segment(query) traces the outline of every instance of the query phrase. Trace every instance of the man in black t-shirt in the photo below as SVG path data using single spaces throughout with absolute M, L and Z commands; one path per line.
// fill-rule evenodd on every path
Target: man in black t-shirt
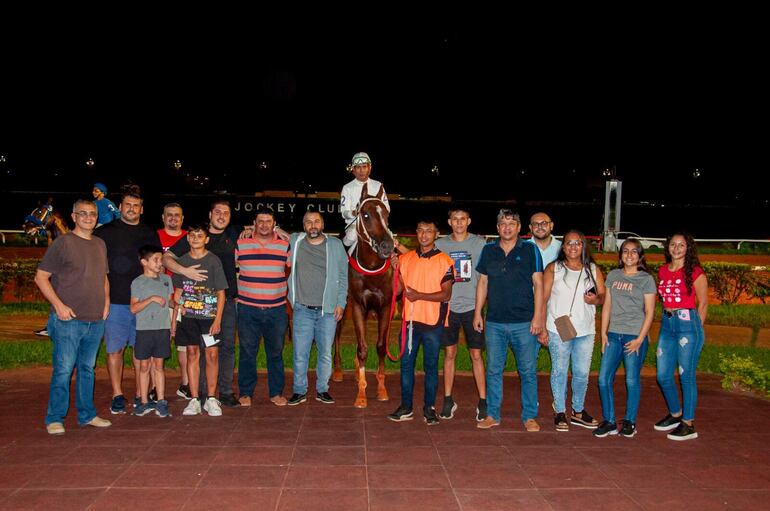
M 240 229 L 230 225 L 231 213 L 230 203 L 224 199 L 213 202 L 209 215 L 209 240 L 206 247 L 210 252 L 218 256 L 222 264 L 228 286 L 221 326 L 221 339 L 219 345 L 219 371 L 218 378 L 219 400 L 223 406 L 235 407 L 240 406 L 233 392 L 233 379 L 235 356 L 236 301 L 237 291 L 235 256 Z M 173 272 L 195 281 L 206 280 L 208 272 L 199 269 L 199 265 L 185 266 L 178 263 L 177 259 L 191 250 L 187 238 L 182 238 L 163 255 L 163 263 L 166 268 Z M 207 384 L 205 374 L 205 357 L 201 357 L 201 375 L 199 387 L 201 397 L 207 393 Z
M 119 206 L 121 218 L 95 229 L 94 235 L 102 239 L 106 245 L 109 269 L 110 299 L 109 314 L 105 323 L 104 337 L 107 353 L 107 363 L 113 394 L 110 413 L 117 414 L 126 413 L 126 403 L 122 388 L 124 361 L 124 351 L 127 345 L 133 347 L 135 343 L 136 331 L 135 315 L 130 312 L 131 282 L 144 272 L 139 259 L 139 250 L 144 244 L 160 245 L 160 241 L 156 232 L 148 226 L 140 222 L 141 215 L 143 211 L 143 201 L 137 191 L 128 191 L 123 197 Z M 140 390 L 139 380 L 138 361 L 133 358 L 136 381 L 136 393 Z M 134 404 L 141 404 L 141 398 L 135 395 Z

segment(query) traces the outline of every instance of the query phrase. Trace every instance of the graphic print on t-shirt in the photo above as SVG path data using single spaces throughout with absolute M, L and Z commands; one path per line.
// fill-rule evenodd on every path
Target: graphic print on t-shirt
M 182 295 L 180 301 L 180 305 L 185 311 L 185 316 L 201 319 L 212 319 L 216 317 L 217 305 L 217 291 L 205 285 L 205 282 L 197 282 L 190 280 L 184 280 L 182 288 Z
M 467 282 L 471 281 L 473 267 L 471 254 L 466 251 L 450 251 L 449 256 L 454 260 L 455 274 L 454 283 Z
M 681 293 L 682 279 L 678 278 L 673 279 L 661 280 L 659 284 L 659 293 L 663 302 L 664 306 L 668 307 L 675 306 L 682 301 Z

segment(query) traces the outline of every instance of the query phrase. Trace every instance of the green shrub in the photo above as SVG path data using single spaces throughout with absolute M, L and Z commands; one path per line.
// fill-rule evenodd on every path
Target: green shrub
M 736 304 L 743 294 L 750 294 L 755 288 L 755 284 L 757 281 L 757 276 L 750 265 L 744 264 L 721 262 L 708 262 L 703 264 L 703 268 L 707 276 L 709 283 L 709 287 L 713 289 L 716 296 L 722 304 Z
M 770 398 L 770 371 L 765 369 L 756 363 L 752 358 L 747 357 L 743 357 L 733 354 L 729 356 L 720 355 L 720 364 L 719 369 L 724 375 L 722 382 L 722 387 L 729 390 L 737 388 L 759 391 Z
M 20 302 L 25 298 L 29 298 L 33 301 L 39 301 L 43 298 L 34 282 L 37 267 L 40 261 L 39 259 L 20 259 L 13 261 L 6 261 L 0 262 L 0 292 L 10 282 L 14 282 L 14 289 L 16 300 Z

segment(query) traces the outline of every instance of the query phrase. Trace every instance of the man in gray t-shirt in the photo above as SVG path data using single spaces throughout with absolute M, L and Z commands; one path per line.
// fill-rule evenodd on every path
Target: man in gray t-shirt
M 309 306 L 321 306 L 323 302 L 323 297 L 326 275 L 326 258 L 327 244 L 325 238 L 321 238 L 320 244 L 314 244 L 310 242 L 299 244 L 297 258 L 302 264 L 298 265 L 295 271 L 297 272 L 297 300 L 301 304 Z
M 479 398 L 476 417 L 477 421 L 481 421 L 487 416 L 485 370 L 481 352 L 484 347 L 484 334 L 473 329 L 473 319 L 476 301 L 476 286 L 480 277 L 475 268 L 486 241 L 483 237 L 468 232 L 468 226 L 472 223 L 468 211 L 458 207 L 450 210 L 448 222 L 453 231 L 450 235 L 439 239 L 435 243 L 437 248 L 451 257 L 455 265 L 455 278 L 453 286 L 448 320 L 449 324 L 442 339 L 442 344 L 445 348 L 444 373 L 444 398 L 442 410 L 439 416 L 443 419 L 452 419 L 457 406 L 452 397 L 456 355 L 460 329 L 463 329 L 471 360 Z
M 58 435 L 66 433 L 63 424 L 68 411 L 70 400 L 70 387 L 73 371 L 77 367 L 77 378 L 76 382 L 78 419 L 79 424 L 100 427 L 110 426 L 111 422 L 97 416 L 93 401 L 94 383 L 94 368 L 109 306 L 109 290 L 107 252 L 103 240 L 93 236 L 93 230 L 97 222 L 97 209 L 93 202 L 80 200 L 73 205 L 72 219 L 76 226 L 71 232 L 56 239 L 47 250 L 37 270 L 35 282 L 52 307 L 47 326 L 53 345 L 53 368 L 50 387 L 50 394 L 45 422 L 48 433 Z

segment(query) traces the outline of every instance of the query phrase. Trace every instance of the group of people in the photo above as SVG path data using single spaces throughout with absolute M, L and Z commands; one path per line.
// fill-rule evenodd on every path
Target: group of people
M 230 225 L 231 207 L 225 199 L 213 202 L 207 225 L 191 225 L 184 231 L 182 207 L 174 202 L 163 207 L 163 227 L 156 231 L 142 223 L 143 203 L 137 188 L 124 194 L 113 218 L 97 228 L 103 216 L 97 202 L 78 200 L 72 209 L 73 231 L 53 241 L 40 264 L 35 281 L 52 306 L 47 326 L 54 348 L 49 404 L 45 421 L 49 434 L 63 434 L 73 368 L 77 368 L 76 399 L 79 423 L 105 428 L 111 422 L 96 415 L 93 399 L 95 358 L 103 336 L 106 344 L 112 393 L 111 414 L 127 413 L 127 404 L 122 387 L 125 347 L 132 346 L 136 381 L 133 414 L 169 416 L 163 361 L 169 357 L 173 337 L 183 379 L 175 394 L 189 401 L 182 415 L 222 415 L 222 407 L 251 406 L 257 382 L 256 362 L 260 339 L 264 339 L 268 373 L 268 397 L 275 406 L 296 405 L 307 401 L 309 360 L 313 340 L 317 346 L 316 400 L 326 404 L 335 403 L 329 391 L 334 333 L 346 307 L 348 288 L 348 247 L 356 243 L 355 231 L 348 228 L 343 240 L 325 234 L 322 214 L 310 210 L 303 216 L 303 231 L 289 235 L 277 227 L 273 211 L 258 210 L 253 226 L 242 229 Z M 690 236 L 680 232 L 667 239 L 658 287 L 646 267 L 643 247 L 636 239 L 625 240 L 618 251 L 618 267 L 604 277 L 593 260 L 587 239 L 580 231 L 569 230 L 560 241 L 552 235 L 553 223 L 545 212 L 530 217 L 530 240 L 520 238 L 521 221 L 517 213 L 503 208 L 496 217 L 498 238 L 490 242 L 469 232 L 470 212 L 453 207 L 448 218 L 451 234 L 439 238 L 440 226 L 435 220 L 420 220 L 416 227 L 417 248 L 411 251 L 397 244 L 398 257 L 394 256 L 402 292 L 407 349 L 401 361 L 401 403 L 387 419 L 401 421 L 413 419 L 414 366 L 421 345 L 425 372 L 423 417 L 429 426 L 453 418 L 458 406 L 452 395 L 459 334 L 462 329 L 469 351 L 478 398 L 476 413 L 477 427 L 485 429 L 500 425 L 504 370 L 509 346 L 513 350 L 521 385 L 521 420 L 526 431 L 538 431 L 537 360 L 542 346 L 550 350 L 554 424 L 557 431 L 567 431 L 571 425 L 592 429 L 597 437 L 635 434 L 640 394 L 639 375 L 648 346 L 657 293 L 665 308 L 657 352 L 658 380 L 668 406 L 668 414 L 653 427 L 677 441 L 698 437 L 693 424 L 697 394 L 695 371 L 704 340 L 702 327 L 707 311 L 707 283 Z M 358 201 L 365 185 L 371 195 L 380 191 L 389 210 L 383 184 L 370 179 L 371 161 L 366 153 L 356 153 L 351 165 L 355 178 L 343 188 L 340 211 L 350 227 L 358 212 Z M 596 305 L 602 305 L 600 338 L 602 354 L 599 382 L 603 421 L 596 421 L 583 407 L 596 335 Z M 623 361 L 628 393 L 625 417 L 618 428 L 612 393 L 614 374 Z M 292 322 L 293 384 L 291 397 L 284 397 L 284 341 L 290 316 Z M 445 349 L 442 408 L 436 412 L 439 351 Z M 239 338 L 238 395 L 233 390 L 236 329 Z M 573 375 L 571 410 L 567 419 L 566 398 L 569 367 Z M 673 372 L 679 371 L 684 402 L 679 401 Z M 102 201 L 106 186 L 96 184 L 93 197 Z

